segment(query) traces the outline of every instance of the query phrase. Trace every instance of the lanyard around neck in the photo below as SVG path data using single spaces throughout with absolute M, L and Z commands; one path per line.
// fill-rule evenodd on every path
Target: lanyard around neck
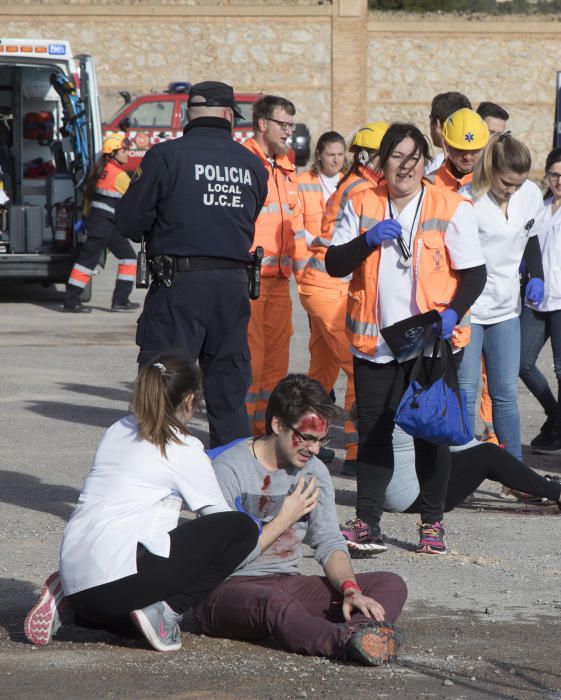
M 403 257 L 405 260 L 409 260 L 412 256 L 411 250 L 413 235 L 415 229 L 415 225 L 419 212 L 424 192 L 424 184 L 421 182 L 421 188 L 409 234 L 409 240 L 407 244 L 401 235 L 397 240 L 402 251 Z M 392 208 L 392 203 L 388 194 L 388 204 L 390 219 L 394 219 Z

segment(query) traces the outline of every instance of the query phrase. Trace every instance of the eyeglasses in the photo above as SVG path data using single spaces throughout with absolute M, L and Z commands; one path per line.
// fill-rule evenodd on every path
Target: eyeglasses
M 302 433 L 295 428 L 291 424 L 286 423 L 287 427 L 291 429 L 296 436 L 300 439 L 305 446 L 314 446 L 318 443 L 320 447 L 325 447 L 329 442 L 330 438 L 329 434 L 328 434 L 322 438 L 318 438 L 314 436 Z
M 546 174 L 548 178 L 552 180 L 557 182 L 561 181 L 561 173 L 557 173 L 550 171 L 549 170 Z
M 284 131 L 294 131 L 295 129 L 295 124 L 292 122 L 288 122 L 279 120 L 272 118 L 265 118 L 269 121 L 271 121 L 275 123 L 280 126 L 280 128 Z

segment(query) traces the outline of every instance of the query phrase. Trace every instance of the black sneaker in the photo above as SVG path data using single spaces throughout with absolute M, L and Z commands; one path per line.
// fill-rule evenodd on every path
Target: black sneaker
M 137 309 L 141 306 L 139 303 L 128 301 L 121 303 L 113 303 L 111 307 L 111 311 L 117 312 L 124 311 L 132 311 Z
M 554 425 L 554 421 L 552 417 L 548 417 L 540 429 L 540 433 L 535 437 L 534 437 L 530 443 L 531 447 L 540 447 L 543 442 L 547 443 L 553 438 L 559 437 Z
M 72 306 L 63 305 L 62 311 L 68 313 L 91 313 L 92 309 L 91 307 L 85 306 L 80 303 L 79 304 Z
M 544 439 L 534 444 L 532 448 L 534 453 L 539 454 L 556 454 L 561 453 L 561 436 L 556 435 L 548 439 Z
M 335 456 L 335 451 L 331 449 L 323 447 L 320 447 L 317 457 L 325 464 L 329 464 L 334 460 Z

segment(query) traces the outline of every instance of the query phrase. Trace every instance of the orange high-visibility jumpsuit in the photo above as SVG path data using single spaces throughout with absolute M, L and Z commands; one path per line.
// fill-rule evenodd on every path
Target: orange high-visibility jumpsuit
M 498 443 L 494 430 L 492 416 L 492 401 L 488 389 L 487 376 L 483 355 L 482 358 L 482 377 L 483 385 L 480 403 L 480 408 L 479 415 L 485 427 L 484 435 L 484 439 L 491 442 Z M 434 185 L 454 191 L 458 191 L 462 187 L 472 182 L 473 177 L 473 173 L 468 173 L 461 178 L 456 178 L 451 171 L 449 167 L 449 160 L 447 159 L 437 171 L 432 175 L 431 179 Z
M 310 317 L 311 333 L 309 346 L 310 354 L 309 376 L 320 382 L 328 392 L 332 389 L 341 369 L 348 375 L 344 406 L 347 414 L 344 427 L 346 448 L 345 460 L 357 460 L 358 438 L 355 424 L 351 417 L 355 399 L 352 355 L 345 329 L 345 317 L 347 302 L 349 278 L 333 278 L 326 273 L 324 260 L 327 248 L 330 244 L 336 222 L 348 201 L 357 193 L 378 184 L 379 176 L 366 169 L 361 175 L 353 174 L 348 176 L 326 203 L 321 188 L 318 175 L 311 171 L 298 175 L 298 188 L 308 245 L 304 248 L 301 237 L 296 240 L 296 257 L 298 267 L 304 259 L 306 263 L 299 279 L 299 294 L 302 305 Z
M 253 137 L 243 144 L 261 160 L 268 173 L 268 194 L 255 226 L 254 250 L 256 246 L 262 246 L 264 250 L 261 272 L 261 290 L 259 299 L 251 301 L 251 316 L 248 328 L 248 339 L 251 357 L 252 382 L 245 400 L 253 435 L 260 435 L 265 433 L 265 412 L 270 392 L 288 372 L 290 340 L 293 332 L 292 317 L 292 305 L 289 287 L 289 279 L 293 268 L 294 239 L 296 235 L 305 238 L 298 199 L 295 167 L 286 156 L 275 156 L 273 165 Z

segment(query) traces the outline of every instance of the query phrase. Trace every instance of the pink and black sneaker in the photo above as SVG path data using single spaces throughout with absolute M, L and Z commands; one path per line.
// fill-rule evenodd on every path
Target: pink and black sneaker
M 47 645 L 63 624 L 63 617 L 68 618 L 69 607 L 63 593 L 58 571 L 49 576 L 43 585 L 39 598 L 26 617 L 24 624 L 24 634 L 32 644 L 40 646 Z M 65 609 L 68 611 L 65 616 Z
M 444 528 L 442 522 L 439 521 L 432 524 L 424 523 L 419 523 L 419 544 L 415 550 L 417 553 L 438 554 L 446 554 L 446 545 Z
M 342 534 L 346 541 L 350 553 L 356 556 L 363 557 L 378 554 L 387 551 L 383 538 L 380 532 L 376 532 L 372 527 L 360 519 L 348 520 L 341 528 Z

